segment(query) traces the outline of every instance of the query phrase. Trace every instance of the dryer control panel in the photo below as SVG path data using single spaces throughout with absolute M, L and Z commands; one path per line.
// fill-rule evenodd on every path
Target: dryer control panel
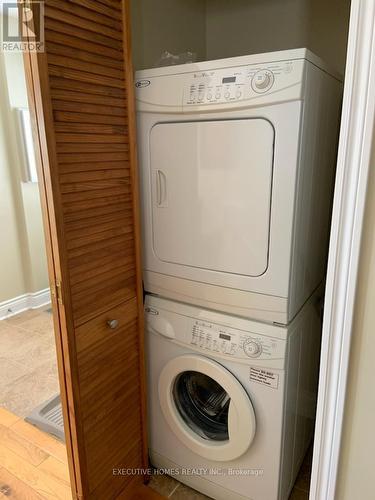
M 135 83 L 138 112 L 177 113 L 199 113 L 207 111 L 218 111 L 298 100 L 304 98 L 306 69 L 310 63 L 306 58 L 305 50 L 283 51 L 277 53 L 237 57 L 228 59 L 145 70 L 137 71 Z
M 255 66 L 255 65 L 198 72 L 186 75 L 186 79 L 184 91 L 184 105 L 189 106 L 196 105 L 203 105 L 227 103 L 250 99 L 272 91 L 276 91 L 296 83 L 296 72 L 298 73 L 299 65 L 299 61 L 292 61 L 272 63 L 264 66 Z M 302 79 L 302 74 L 297 79 L 299 84 Z

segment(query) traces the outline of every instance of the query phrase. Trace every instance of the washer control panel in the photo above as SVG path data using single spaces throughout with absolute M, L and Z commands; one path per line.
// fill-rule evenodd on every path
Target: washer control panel
M 247 332 L 226 327 L 204 321 L 195 320 L 192 325 L 190 332 L 190 344 L 195 347 L 202 350 L 242 359 L 272 359 L 283 358 L 285 354 L 285 341 L 283 341 L 254 333 Z
M 188 76 L 184 90 L 184 105 L 204 105 L 215 104 L 245 100 L 258 95 L 265 94 L 280 87 L 286 86 L 290 81 L 293 70 L 294 61 L 286 61 L 284 62 L 272 63 L 264 67 L 255 65 L 193 73 Z M 293 74 L 292 79 L 296 78 Z

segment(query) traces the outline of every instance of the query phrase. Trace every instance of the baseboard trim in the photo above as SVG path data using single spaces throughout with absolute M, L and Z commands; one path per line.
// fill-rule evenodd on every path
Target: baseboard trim
M 22 312 L 31 309 L 35 309 L 47 305 L 51 302 L 50 292 L 49 288 L 33 293 L 25 294 L 3 302 L 0 302 L 0 320 L 6 319 Z

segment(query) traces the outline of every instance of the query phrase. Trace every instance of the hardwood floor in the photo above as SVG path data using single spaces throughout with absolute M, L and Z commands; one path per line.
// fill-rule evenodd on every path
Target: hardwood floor
M 19 417 L 0 407 L 0 499 L 23 500 L 64 499 L 72 499 L 70 488 L 66 451 L 64 444 L 48 434 L 42 432 Z M 142 499 L 155 500 L 165 498 L 197 500 L 209 498 L 191 489 L 168 476 L 154 476 L 150 484 L 150 488 L 146 487 L 136 492 L 133 498 L 138 500 Z M 312 452 L 309 450 L 292 493 L 290 500 L 307 500 L 311 467 Z
M 3 408 L 0 408 L 0 499 L 5 498 L 14 500 L 73 499 L 71 494 L 65 445 L 51 436 L 40 431 L 20 418 Z
M 67 461 L 66 449 L 64 444 L 48 434 L 44 433 L 4 408 L 0 406 L 0 499 L 23 500 L 63 500 L 72 499 Z M 162 500 L 162 496 L 146 486 L 139 486 L 129 498 L 129 500 Z

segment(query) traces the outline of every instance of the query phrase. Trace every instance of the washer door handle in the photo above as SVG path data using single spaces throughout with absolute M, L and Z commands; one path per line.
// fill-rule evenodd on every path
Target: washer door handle
M 237 409 L 232 399 L 229 404 L 228 417 L 228 429 L 229 439 L 231 439 L 237 432 L 238 434 L 239 424 L 239 415 Z

